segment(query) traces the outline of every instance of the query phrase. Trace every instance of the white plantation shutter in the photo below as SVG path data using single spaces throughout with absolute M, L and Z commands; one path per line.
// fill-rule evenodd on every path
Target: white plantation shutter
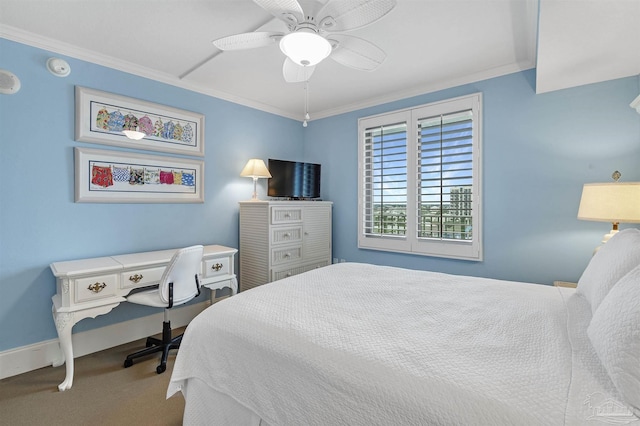
M 386 114 L 359 119 L 359 219 L 358 248 L 364 248 L 482 261 L 481 197 L 481 93 Z
M 472 240 L 473 152 L 473 111 L 468 110 L 454 113 L 419 119 L 417 123 L 418 137 L 418 222 L 417 233 L 419 238 L 430 238 L 468 240 Z
M 407 190 L 407 122 L 400 122 L 387 125 L 375 126 L 364 130 L 364 162 L 364 195 L 365 199 L 364 218 L 364 233 L 370 236 L 385 236 L 389 237 L 404 236 L 406 232 Z

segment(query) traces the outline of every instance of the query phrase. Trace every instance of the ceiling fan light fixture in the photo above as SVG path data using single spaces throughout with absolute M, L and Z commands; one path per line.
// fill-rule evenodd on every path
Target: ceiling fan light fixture
M 302 29 L 285 35 L 280 41 L 280 50 L 295 63 L 302 66 L 313 66 L 325 59 L 331 52 L 332 48 L 330 42 L 312 30 L 306 30 Z

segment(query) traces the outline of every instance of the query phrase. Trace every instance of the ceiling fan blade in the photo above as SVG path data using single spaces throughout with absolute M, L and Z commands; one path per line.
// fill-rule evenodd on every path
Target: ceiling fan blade
M 334 0 L 328 2 L 318 13 L 320 20 L 319 26 L 321 30 L 332 32 L 347 31 L 362 27 L 372 23 L 378 20 L 390 12 L 396 6 L 397 0 Z
M 377 46 L 370 42 L 356 37 L 343 35 L 332 35 L 329 41 L 334 47 L 332 52 L 329 57 L 339 63 L 348 67 L 360 70 L 369 71 L 373 71 L 383 63 L 386 58 L 385 52 Z
M 283 35 L 282 33 L 274 32 L 251 32 L 249 33 L 245 33 L 228 36 L 213 41 L 212 43 L 219 49 L 224 51 L 227 50 L 238 50 L 263 47 L 273 44 L 280 39 Z
M 309 80 L 315 69 L 315 65 L 311 66 L 301 66 L 297 64 L 287 57 L 284 62 L 283 67 L 283 75 L 286 82 L 291 83 L 304 82 Z
M 304 13 L 298 1 L 294 0 L 252 0 L 257 4 L 277 18 L 282 20 L 288 24 L 295 25 L 304 21 Z

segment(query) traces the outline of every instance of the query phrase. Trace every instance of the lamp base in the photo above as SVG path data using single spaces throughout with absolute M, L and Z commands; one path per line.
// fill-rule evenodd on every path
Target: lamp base
M 257 194 L 257 182 L 258 178 L 256 177 L 252 177 L 253 179 L 253 192 L 251 201 L 259 201 Z
M 612 228 L 610 232 L 604 235 L 602 241 L 601 240 L 602 245 L 597 247 L 594 251 L 594 254 L 606 243 L 617 233 L 619 232 L 618 227 L 618 223 L 613 223 L 613 224 Z
M 602 242 L 603 244 L 605 243 L 619 231 L 618 226 L 619 226 L 619 222 L 613 222 L 612 224 L 612 228 L 610 232 L 604 235 Z
M 603 244 L 605 243 L 617 233 L 620 232 L 616 229 L 612 229 L 611 231 L 603 236 L 602 242 Z

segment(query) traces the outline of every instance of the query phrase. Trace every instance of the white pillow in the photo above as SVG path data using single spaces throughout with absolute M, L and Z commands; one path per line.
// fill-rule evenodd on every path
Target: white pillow
M 591 321 L 587 331 L 588 336 L 598 356 L 614 384 L 627 404 L 633 408 L 636 415 L 640 415 L 640 265 L 622 278 L 611 290 L 601 303 Z
M 593 314 L 614 284 L 640 263 L 640 230 L 633 228 L 629 228 L 619 232 L 600 248 L 592 258 L 579 280 L 576 292 L 583 295 L 590 302 Z

